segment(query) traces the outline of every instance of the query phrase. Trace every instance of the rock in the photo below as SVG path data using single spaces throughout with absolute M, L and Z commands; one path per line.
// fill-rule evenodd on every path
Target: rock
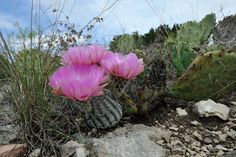
M 184 155 L 186 153 L 186 149 L 184 145 L 178 138 L 174 138 L 172 142 L 171 140 L 170 146 L 169 146 L 171 150 L 172 154 Z
M 221 132 L 222 130 L 222 133 L 227 133 L 229 131 L 229 127 L 228 126 L 224 126 L 226 127 L 222 128 Z
M 236 102 L 234 101 L 232 101 L 231 104 L 236 105 Z
M 210 144 L 208 145 L 206 145 L 206 146 L 209 151 L 213 151 L 214 149 L 212 145 Z
M 227 151 L 228 149 L 221 145 L 216 145 L 215 149 L 216 148 L 218 150 L 220 150 Z
M 220 143 L 219 142 L 219 140 L 215 139 L 213 139 L 213 142 L 216 144 Z
M 209 151 L 206 146 L 202 146 L 201 149 L 201 150 L 205 152 L 209 152 Z
M 207 145 L 208 144 L 212 143 L 212 139 L 208 137 L 206 137 L 205 139 L 204 137 L 204 141 Z
M 224 151 L 220 150 L 219 150 L 216 155 L 216 156 L 220 156 L 219 157 L 223 155 L 224 155 Z
M 193 133 L 193 137 L 194 136 L 198 139 L 202 141 L 203 139 L 201 134 L 200 134 L 196 131 L 194 131 Z
M 202 157 L 204 156 L 200 156 L 202 155 L 199 153 L 194 156 L 196 157 Z
M 233 152 L 228 152 L 226 153 L 222 156 L 220 157 L 235 157 L 236 155 L 236 151 L 231 151 Z
M 14 126 L 9 124 L 10 125 L 6 125 L 0 126 L 0 144 L 9 144 L 9 142 L 17 138 L 17 131 L 16 131 Z
M 88 152 L 85 147 L 84 144 L 77 143 L 76 141 L 70 140 L 72 141 L 68 141 L 66 144 L 62 145 L 61 150 L 62 148 L 62 157 L 72 157 L 70 156 L 77 157 L 86 157 L 88 154 Z
M 196 121 L 191 121 L 191 125 L 192 124 L 196 126 L 201 124 L 199 122 L 195 120 Z
M 42 149 L 38 148 L 34 150 L 30 153 L 29 157 L 40 157 L 41 150 Z
M 198 114 L 201 118 L 202 117 L 217 116 L 222 119 L 225 120 L 227 120 L 229 116 L 229 112 L 230 110 L 227 106 L 223 104 L 217 103 L 210 99 L 206 100 L 208 101 L 200 101 L 194 104 L 194 112 Z
M 220 142 L 225 142 L 226 140 L 227 134 L 219 134 L 218 137 Z
M 172 126 L 170 127 L 169 128 L 169 129 L 174 131 L 178 131 L 178 128 L 173 126 Z
M 10 144 L 8 145 L 4 145 L 0 146 L 0 157 L 13 157 L 24 156 L 27 150 L 27 148 L 26 144 Z
M 146 156 L 151 157 L 164 156 L 165 152 L 163 148 L 157 144 L 156 143 L 155 141 L 162 139 L 162 135 L 158 134 L 159 130 L 155 127 L 151 127 L 143 125 L 139 124 L 141 125 L 134 125 L 129 127 L 125 127 L 119 128 L 112 132 L 99 138 L 95 138 L 91 139 L 90 143 L 91 153 L 94 154 L 99 157 L 141 157 Z M 164 132 L 160 133 L 164 135 Z
M 231 137 L 232 139 L 236 139 L 236 131 L 234 129 L 230 129 L 227 133 L 227 135 Z
M 194 151 L 199 152 L 200 151 L 200 147 L 194 146 L 192 145 L 191 147 Z
M 187 116 L 188 114 L 185 109 L 180 108 L 176 108 L 177 114 L 180 116 Z
M 156 141 L 157 144 L 161 145 L 166 141 L 162 140 L 160 140 Z
M 76 148 L 76 155 L 72 157 L 87 157 L 89 153 L 88 152 L 85 148 L 84 146 L 82 147 Z
M 167 129 L 164 133 L 160 134 L 165 141 L 168 142 L 169 142 L 170 138 L 173 133 L 171 131 L 167 131 Z M 161 132 L 160 130 L 159 132 Z M 158 130 L 159 130 L 159 129 L 158 128 Z M 163 131 L 162 130 L 162 132 L 163 132 Z
M 199 141 L 195 140 L 193 140 L 191 144 L 193 146 L 200 147 L 201 145 L 201 143 Z
M 189 143 L 194 140 L 193 139 L 190 135 L 189 135 L 185 135 L 184 137 L 184 141 L 188 143 Z

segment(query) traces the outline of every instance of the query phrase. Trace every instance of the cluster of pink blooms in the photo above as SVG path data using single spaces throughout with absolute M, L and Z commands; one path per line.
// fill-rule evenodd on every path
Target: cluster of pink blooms
M 119 53 L 115 53 L 108 51 L 104 48 L 100 46 L 96 45 L 87 45 L 85 46 L 81 46 L 70 48 L 63 55 L 61 59 L 63 65 L 56 71 L 53 74 L 49 79 L 49 84 L 52 88 L 54 93 L 65 96 L 72 99 L 77 100 L 83 101 L 88 99 L 93 96 L 98 96 L 103 94 L 103 89 L 108 83 L 108 76 L 111 75 L 117 76 L 126 79 L 133 79 L 144 70 L 143 60 L 138 58 L 134 53 L 130 53 L 126 55 Z

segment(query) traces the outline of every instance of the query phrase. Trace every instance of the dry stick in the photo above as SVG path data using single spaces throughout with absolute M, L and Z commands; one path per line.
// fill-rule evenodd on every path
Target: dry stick
M 104 7 L 104 10 L 96 17 L 95 17 L 92 19 L 80 30 L 79 34 L 81 35 L 83 33 L 84 29 L 86 29 L 92 22 L 98 18 L 105 12 L 111 8 L 118 2 L 121 0 L 117 0 L 110 5 L 110 6 L 105 9 Z
M 0 38 L 3 44 L 2 48 L 3 46 L 3 53 L 7 56 L 5 57 L 9 56 L 11 60 L 12 64 L 13 62 L 13 58 L 11 56 L 9 47 L 8 47 L 6 42 L 2 34 L 2 32 L 0 32 Z M 4 50 L 5 50 L 5 51 L 4 52 Z M 8 53 L 5 53 L 6 52 Z

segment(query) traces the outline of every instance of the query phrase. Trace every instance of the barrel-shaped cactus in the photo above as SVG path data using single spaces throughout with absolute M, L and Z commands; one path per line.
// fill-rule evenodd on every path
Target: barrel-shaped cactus
M 103 129 L 111 127 L 115 125 L 119 122 L 122 117 L 122 109 L 120 104 L 114 98 L 109 90 L 104 90 L 104 94 L 101 96 L 93 97 L 89 102 L 91 106 L 91 111 L 87 112 L 85 115 L 86 120 L 88 125 L 94 128 Z

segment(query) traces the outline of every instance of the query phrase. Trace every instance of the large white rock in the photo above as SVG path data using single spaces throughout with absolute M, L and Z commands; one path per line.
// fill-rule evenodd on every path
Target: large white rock
M 101 138 L 93 138 L 92 141 L 92 151 L 99 157 L 160 157 L 165 156 L 165 152 L 163 148 L 156 143 L 155 141 L 160 140 L 164 136 L 165 132 L 163 132 L 155 127 L 151 127 L 143 125 L 132 125 L 134 126 L 119 128 L 113 132 L 108 134 Z
M 225 120 L 227 120 L 229 115 L 230 110 L 226 105 L 219 103 L 217 103 L 210 99 L 206 100 L 208 101 L 200 101 L 194 104 L 194 112 L 195 112 L 201 117 L 217 116 L 222 119 Z

